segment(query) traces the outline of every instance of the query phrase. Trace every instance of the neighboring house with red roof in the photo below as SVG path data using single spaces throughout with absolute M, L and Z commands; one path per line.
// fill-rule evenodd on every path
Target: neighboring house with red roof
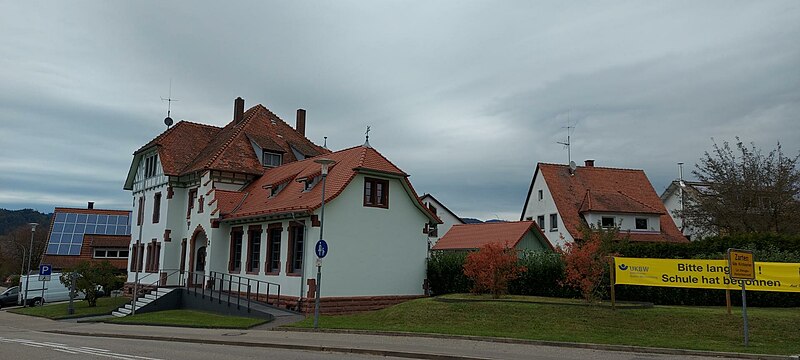
M 424 294 L 425 265 L 427 250 L 425 228 L 440 222 L 419 200 L 405 173 L 368 144 L 334 152 L 314 144 L 305 137 L 305 110 L 298 110 L 296 126 L 292 127 L 260 104 L 244 112 L 244 100 L 236 98 L 233 120 L 222 128 L 181 121 L 135 152 L 125 187 L 133 192 L 135 212 L 129 282 L 134 281 L 135 272 L 158 273 L 142 283 L 163 279 L 164 284 L 174 285 L 186 278 L 197 286 L 224 275 L 264 281 L 280 285 L 282 302 L 305 311 L 313 308 L 316 271 L 314 245 L 320 237 L 322 181 L 321 165 L 314 161 L 323 157 L 334 161 L 326 177 L 324 235 L 331 249 L 324 260 L 325 285 L 322 294 L 323 311 L 354 310 L 367 307 L 384 306 Z M 277 287 L 271 287 L 270 297 L 275 297 Z
M 96 262 L 109 261 L 115 268 L 125 271 L 127 266 L 131 236 L 130 211 L 94 209 L 93 202 L 89 202 L 87 208 L 74 208 L 56 207 L 52 216 L 48 244 L 42 257 L 40 264 L 50 264 L 55 271 L 74 267 L 83 261 Z
M 582 238 L 581 227 L 590 224 L 603 227 L 619 227 L 622 234 L 629 237 L 631 241 L 656 242 L 688 242 L 678 229 L 645 174 L 642 170 L 596 167 L 593 160 L 587 160 L 584 166 L 578 166 L 572 171 L 568 165 L 538 163 L 533 177 L 522 213 L 521 219 L 536 221 L 552 244 L 561 245 Z
M 533 221 L 521 221 L 517 222 L 495 222 L 476 224 L 458 224 L 453 226 L 435 245 L 431 250 L 438 251 L 471 251 L 476 250 L 489 243 L 495 243 L 519 250 L 547 250 L 552 251 L 553 247 L 547 238 Z
M 442 220 L 442 224 L 434 224 L 427 229 L 429 245 L 433 246 L 437 243 L 439 239 L 447 233 L 453 225 L 460 224 L 466 224 L 463 220 L 435 198 L 433 195 L 426 193 L 420 197 L 420 200 L 428 209 Z

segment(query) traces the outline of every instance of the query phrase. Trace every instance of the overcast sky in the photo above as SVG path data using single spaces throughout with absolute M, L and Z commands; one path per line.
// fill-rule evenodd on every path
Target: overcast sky
M 408 173 L 419 194 L 429 192 L 462 217 L 518 219 L 536 162 L 567 163 L 565 125 L 574 124 L 572 158 L 580 164 L 591 157 L 600 166 L 643 168 L 659 194 L 677 174 L 676 162 L 687 162 L 687 173 L 715 141 L 735 141 L 735 135 L 768 150 L 780 140 L 787 154 L 798 154 L 800 143 L 800 1 L 571 2 L 497 1 L 426 1 L 212 2 L 0 1 L 0 208 L 32 208 L 49 212 L 56 206 L 83 206 L 91 200 L 100 208 L 130 209 L 133 198 L 122 187 L 135 150 L 162 132 L 171 78 L 174 119 L 224 126 L 232 118 L 233 98 L 243 96 L 247 108 L 260 102 L 293 126 L 296 108 L 308 109 L 307 136 L 320 145 L 327 135 L 329 148 L 336 150 L 363 143 L 365 126 L 371 125 L 370 144 Z

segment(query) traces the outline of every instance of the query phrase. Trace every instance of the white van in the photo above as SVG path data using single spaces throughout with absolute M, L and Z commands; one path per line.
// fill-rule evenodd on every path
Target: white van
M 28 285 L 30 289 L 27 297 L 29 306 L 37 306 L 41 305 L 43 300 L 46 303 L 51 302 L 68 301 L 70 296 L 70 290 L 60 282 L 61 273 L 52 272 L 51 276 L 51 280 L 43 282 L 39 280 L 39 274 L 34 274 L 26 276 L 21 276 L 20 281 L 20 288 L 17 304 L 22 305 L 24 300 L 24 296 L 26 289 L 26 278 L 28 278 Z M 77 291 L 75 300 L 85 299 L 85 294 Z

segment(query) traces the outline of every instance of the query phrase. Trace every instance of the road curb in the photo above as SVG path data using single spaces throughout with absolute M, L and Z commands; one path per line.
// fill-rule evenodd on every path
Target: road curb
M 443 354 L 420 353 L 390 350 L 369 349 L 359 348 L 347 348 L 331 346 L 300 345 L 296 344 L 266 343 L 242 341 L 227 341 L 208 339 L 135 335 L 103 333 L 75 332 L 71 331 L 54 330 L 42 332 L 65 335 L 114 338 L 192 343 L 203 344 L 224 345 L 299 350 L 323 352 L 332 352 L 350 354 L 372 355 L 379 356 L 404 358 L 430 360 L 492 360 L 489 358 L 462 356 Z
M 408 332 L 329 329 L 284 328 L 279 327 L 268 331 L 337 333 L 346 334 L 417 337 L 421 337 L 442 339 L 465 340 L 502 343 L 560 347 L 610 351 L 645 353 L 657 354 L 691 356 L 720 357 L 747 359 L 780 360 L 798 360 L 798 355 L 793 355 L 749 354 L 745 353 L 709 351 L 698 350 L 678 349 L 624 345 L 581 343 L 540 340 L 531 340 L 508 338 L 474 336 L 466 335 L 454 335 L 427 333 L 414 333 Z

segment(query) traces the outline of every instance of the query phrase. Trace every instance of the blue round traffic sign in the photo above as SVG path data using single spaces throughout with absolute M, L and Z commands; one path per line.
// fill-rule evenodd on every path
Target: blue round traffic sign
M 327 255 L 328 251 L 328 246 L 326 241 L 321 239 L 316 243 L 315 248 L 315 252 L 318 258 L 323 258 Z

